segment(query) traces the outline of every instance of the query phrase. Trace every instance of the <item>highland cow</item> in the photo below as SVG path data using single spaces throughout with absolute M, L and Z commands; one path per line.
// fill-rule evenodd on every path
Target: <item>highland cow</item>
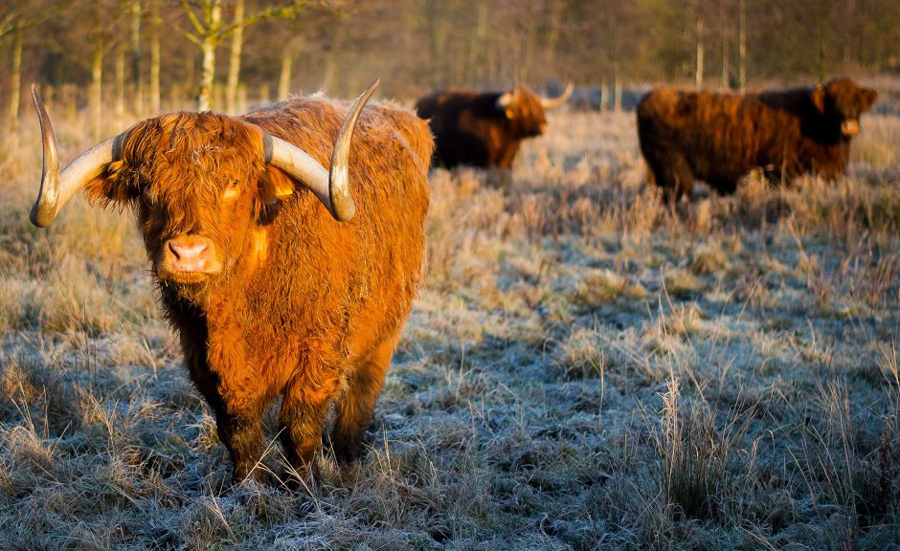
M 44 167 L 40 194 L 32 211 L 32 222 L 46 228 L 74 193 L 82 189 L 93 204 L 129 206 L 135 212 L 161 296 L 164 313 L 179 334 L 188 374 L 215 414 L 219 437 L 231 454 L 235 482 L 260 472 L 254 469 L 263 451 L 261 416 L 275 398 L 283 399 L 278 417 L 285 456 L 300 473 L 309 472 L 332 404 L 337 404 L 331 443 L 338 460 L 351 460 L 358 455 L 397 342 L 421 277 L 425 248 L 424 221 L 429 201 L 427 174 L 433 143 L 426 124 L 410 112 L 386 103 L 362 110 L 377 82 L 351 105 L 318 97 L 295 98 L 258 112 L 234 118 L 211 112 L 169 114 L 139 122 L 130 129 L 87 150 L 60 173 L 51 123 L 38 95 L 33 91 L 44 140 Z
M 683 195 L 690 197 L 695 178 L 706 181 L 712 189 L 722 193 L 733 193 L 740 178 L 756 167 L 761 167 L 769 178 L 776 180 L 789 179 L 808 172 L 816 173 L 827 179 L 835 179 L 844 173 L 848 162 L 850 141 L 860 131 L 859 116 L 873 105 L 877 96 L 874 90 L 860 87 L 850 79 L 839 78 L 820 87 L 773 91 L 743 96 L 725 93 L 683 91 L 666 87 L 654 89 L 643 98 L 638 107 L 637 116 L 640 147 L 656 182 L 670 198 L 676 200 Z
M 542 99 L 527 87 L 517 87 L 514 91 L 502 93 L 482 93 L 464 90 L 440 91 L 419 99 L 415 108 L 420 117 L 427 119 L 435 137 L 436 147 L 434 165 L 450 168 L 461 165 L 485 168 L 511 168 L 521 143 L 525 139 L 542 135 L 546 131 L 547 125 L 544 110 L 565 104 L 572 93 L 573 87 L 570 83 L 561 97 L 553 99 Z

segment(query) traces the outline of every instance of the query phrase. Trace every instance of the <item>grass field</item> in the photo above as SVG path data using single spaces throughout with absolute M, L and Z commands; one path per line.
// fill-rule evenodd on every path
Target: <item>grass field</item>
M 528 143 L 511 176 L 437 170 L 432 176 L 428 274 L 397 352 L 368 437 L 371 449 L 361 463 L 339 470 L 326 455 L 320 483 L 299 492 L 250 482 L 225 492 L 231 468 L 208 408 L 187 379 L 174 336 L 161 318 L 140 239 L 129 215 L 91 210 L 81 198 L 72 202 L 50 231 L 32 228 L 26 218 L 40 178 L 39 136 L 31 113 L 19 131 L 0 138 L 0 540 L 4 549 L 354 549 L 562 550 L 619 549 L 900 549 L 900 116 L 864 117 L 849 176 L 834 184 L 806 177 L 787 188 L 770 187 L 752 174 L 734 197 L 700 197 L 672 212 L 647 185 L 631 114 L 553 113 L 548 136 Z M 59 122 L 61 157 L 69 160 L 87 144 L 84 121 Z M 281 451 L 272 443 L 265 464 L 277 471 Z

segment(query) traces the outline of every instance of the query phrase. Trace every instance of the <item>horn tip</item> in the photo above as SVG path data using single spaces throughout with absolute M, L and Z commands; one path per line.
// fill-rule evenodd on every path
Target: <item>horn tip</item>
M 374 93 L 375 90 L 379 87 L 381 82 L 379 78 L 375 78 L 375 79 L 369 87 L 364 91 L 362 95 L 365 96 L 369 96 Z
M 53 220 L 48 220 L 37 204 L 33 206 L 33 207 L 29 215 L 30 222 L 36 227 L 41 228 L 46 228 L 50 226 Z

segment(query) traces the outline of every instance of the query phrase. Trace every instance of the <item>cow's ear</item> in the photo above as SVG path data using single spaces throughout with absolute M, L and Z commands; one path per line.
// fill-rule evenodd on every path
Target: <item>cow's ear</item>
M 826 92 L 823 86 L 818 86 L 810 93 L 810 98 L 813 104 L 820 113 L 824 114 L 826 109 L 825 104 L 825 100 Z
M 150 180 L 149 168 L 144 161 L 143 150 L 156 151 L 156 133 L 146 132 L 144 125 L 137 125 L 119 135 L 121 139 L 114 142 L 112 154 L 113 160 L 105 165 L 99 175 L 85 185 L 84 193 L 91 204 L 105 206 L 114 203 L 122 206 L 141 197 L 142 192 L 148 187 L 144 184 Z
M 877 99 L 878 94 L 874 89 L 868 88 L 863 88 L 861 91 L 861 110 L 866 111 L 870 109 Z
M 294 181 L 286 174 L 281 170 L 271 165 L 267 165 L 266 169 L 258 181 L 258 191 L 260 200 L 265 204 L 272 204 L 279 200 L 284 199 L 292 195 L 296 189 Z
M 85 185 L 84 192 L 91 204 L 103 206 L 113 203 L 124 204 L 139 197 L 141 191 L 140 186 L 133 183 L 140 178 L 133 170 L 128 170 L 122 160 L 109 162 L 100 175 L 89 182 Z

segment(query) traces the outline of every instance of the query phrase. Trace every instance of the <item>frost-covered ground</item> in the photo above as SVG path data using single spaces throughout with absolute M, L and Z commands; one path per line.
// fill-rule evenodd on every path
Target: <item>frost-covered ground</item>
M 735 197 L 700 197 L 672 212 L 648 188 L 631 115 L 559 113 L 550 116 L 550 135 L 527 144 L 512 175 L 434 172 L 428 276 L 401 342 L 369 434 L 371 450 L 361 464 L 338 470 L 325 454 L 323 480 L 302 492 L 252 483 L 225 492 L 230 467 L 208 408 L 186 379 L 174 338 L 159 316 L 140 241 L 129 216 L 90 210 L 80 198 L 49 232 L 30 228 L 26 215 L 39 178 L 38 136 L 33 124 L 0 139 L 0 534 L 4 549 L 660 549 L 884 549 L 900 545 L 900 294 L 900 116 L 875 115 L 864 118 L 850 175 L 834 185 L 807 178 L 781 190 L 750 176 Z M 82 123 L 59 121 L 62 156 L 67 159 L 86 146 Z M 274 443 L 266 462 L 276 469 L 281 455 Z

